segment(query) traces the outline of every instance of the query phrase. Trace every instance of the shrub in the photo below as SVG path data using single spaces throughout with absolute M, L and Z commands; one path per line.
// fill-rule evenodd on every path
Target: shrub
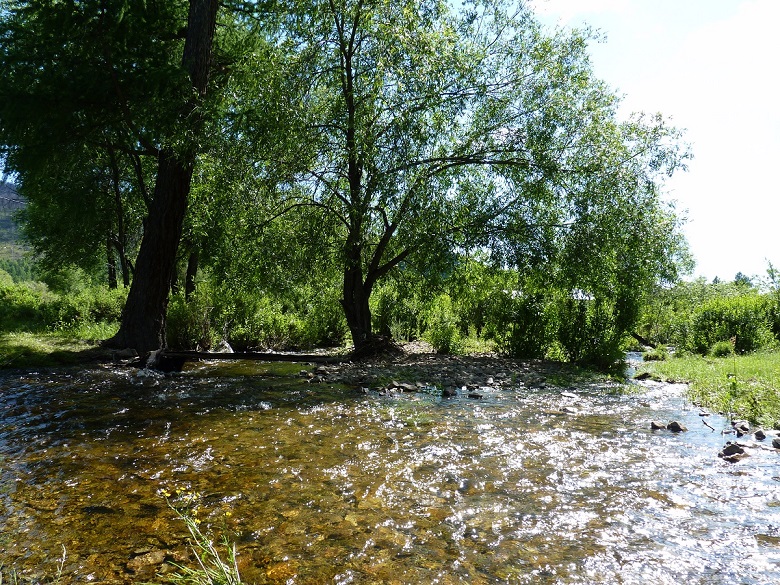
M 711 356 L 716 357 L 726 357 L 734 354 L 734 344 L 730 341 L 719 341 L 712 345 L 709 352 Z
M 31 331 L 43 329 L 47 325 L 46 316 L 42 309 L 54 296 L 49 293 L 44 285 L 29 283 L 25 283 L 6 287 L 0 287 L 0 330 L 7 331 Z
M 424 321 L 426 328 L 423 336 L 435 349 L 439 353 L 448 354 L 458 350 L 460 342 L 460 336 L 457 318 L 453 309 L 451 298 L 445 293 L 435 298 L 427 309 Z
M 425 310 L 418 290 L 409 287 L 407 282 L 400 281 L 390 281 L 375 288 L 371 298 L 372 326 L 377 333 L 397 339 L 412 340 L 418 337 L 425 326 L 422 317 Z
M 513 357 L 534 358 L 543 358 L 555 339 L 555 317 L 548 300 L 543 294 L 516 295 L 502 291 L 492 306 L 490 317 L 485 332 L 486 336 L 495 340 L 500 353 Z
M 169 301 L 166 323 L 166 335 L 168 344 L 170 348 L 189 350 L 199 347 L 205 350 L 210 349 L 217 336 L 211 325 L 211 309 L 207 293 L 199 287 L 191 296 L 189 301 L 185 300 L 184 295 L 176 294 Z
M 14 284 L 14 278 L 7 272 L 0 267 L 0 289 L 5 288 L 11 288 Z
M 714 344 L 734 338 L 734 350 L 738 353 L 750 352 L 770 344 L 773 337 L 770 327 L 768 311 L 769 304 L 766 298 L 755 293 L 741 296 L 716 298 L 706 301 L 694 311 L 685 327 L 681 332 L 683 336 L 682 344 L 685 349 L 703 355 L 707 353 Z
M 581 365 L 590 366 L 609 371 L 623 358 L 623 337 L 625 332 L 617 325 L 619 315 L 615 305 L 609 301 L 597 298 L 593 300 L 578 299 L 569 297 L 559 302 L 558 327 L 557 338 L 568 360 Z
M 669 352 L 667 346 L 660 344 L 658 346 L 650 350 L 643 353 L 643 361 L 663 361 L 667 360 L 669 356 Z

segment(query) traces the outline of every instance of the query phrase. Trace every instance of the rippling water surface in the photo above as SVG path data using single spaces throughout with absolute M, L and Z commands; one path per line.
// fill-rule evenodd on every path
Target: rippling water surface
M 381 396 L 343 388 L 304 384 L 295 375 L 300 366 L 237 364 L 229 366 L 197 366 L 182 374 L 167 377 L 111 368 L 0 375 L 0 565 L 27 580 L 52 577 L 65 547 L 64 582 L 124 582 L 154 577 L 127 571 L 131 558 L 160 549 L 172 555 L 184 549 L 185 529 L 162 496 L 169 491 L 174 505 L 189 502 L 205 530 L 236 542 L 243 579 L 251 583 L 780 583 L 780 455 L 768 445 L 752 444 L 749 458 L 733 465 L 717 458 L 727 421 L 719 416 L 707 417 L 713 433 L 682 397 L 683 387 L 652 385 L 627 395 L 599 386 L 486 391 L 482 400 L 415 395 Z M 677 435 L 648 428 L 651 420 L 681 420 L 691 431 Z

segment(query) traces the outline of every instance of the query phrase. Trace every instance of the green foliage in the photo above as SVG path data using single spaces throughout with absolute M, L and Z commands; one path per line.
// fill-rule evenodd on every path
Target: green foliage
M 660 344 L 653 349 L 643 353 L 643 361 L 666 361 L 669 357 L 669 351 L 667 346 Z
M 73 294 L 59 294 L 49 291 L 47 287 L 41 283 L 23 283 L 7 287 L 0 287 L 0 331 L 12 332 L 17 331 L 53 331 L 69 334 L 91 331 L 89 337 L 94 338 L 109 329 L 93 328 L 92 325 L 103 323 L 114 323 L 119 320 L 127 291 L 122 289 L 110 290 L 104 287 L 90 287 Z
M 0 259 L 0 269 L 8 274 L 12 277 L 13 281 L 17 283 L 36 280 L 38 276 L 38 271 L 34 262 L 28 256 L 15 259 Z
M 523 295 L 515 294 L 511 291 L 502 291 L 494 296 L 490 319 L 485 329 L 488 337 L 494 339 L 500 352 L 513 357 L 536 358 L 543 358 L 554 341 L 556 333 L 556 322 L 550 298 L 541 293 Z
M 423 320 L 426 303 L 421 296 L 424 287 L 420 286 L 420 278 L 414 276 L 407 278 L 401 276 L 387 281 L 377 286 L 371 300 L 371 308 L 374 330 L 380 334 L 401 340 L 414 340 L 420 336 L 425 326 Z
M 343 344 L 346 327 L 333 290 L 318 291 L 304 287 L 297 289 L 297 298 L 285 300 L 273 295 L 252 292 L 202 282 L 187 302 L 182 294 L 173 296 L 168 308 L 168 342 L 170 346 L 183 349 L 209 349 L 223 338 L 236 350 L 308 348 L 319 346 L 339 346 Z
M 447 354 L 457 352 L 460 345 L 460 337 L 457 319 L 451 298 L 446 293 L 436 297 L 427 308 L 424 320 L 425 326 L 424 339 L 430 343 L 438 353 Z
M 753 289 L 737 282 L 716 282 L 708 283 L 703 277 L 689 282 L 679 282 L 673 286 L 653 286 L 650 294 L 645 297 L 638 326 L 639 332 L 645 337 L 656 342 L 673 345 L 683 348 L 689 329 L 690 321 L 695 310 L 713 299 L 737 297 L 748 294 L 758 294 L 758 290 Z
M 734 354 L 734 344 L 730 341 L 719 341 L 712 345 L 708 354 L 714 357 L 726 357 Z
M 184 294 L 173 295 L 169 301 L 166 326 L 167 341 L 170 348 L 188 350 L 199 348 L 203 350 L 210 350 L 217 339 L 216 332 L 212 329 L 211 314 L 213 309 L 210 305 L 208 296 L 201 286 L 189 299 L 185 301 Z
M 14 279 L 11 274 L 0 268 L 0 289 L 4 288 L 8 288 L 12 287 L 14 283 Z
M 780 419 L 780 352 L 759 351 L 754 353 L 717 358 L 689 355 L 661 362 L 648 363 L 641 366 L 640 371 L 649 371 L 660 375 L 665 379 L 689 381 L 689 395 L 692 400 L 716 411 L 730 413 L 770 428 Z
M 612 369 L 623 357 L 623 339 L 626 331 L 620 326 L 617 304 L 603 299 L 577 299 L 569 297 L 558 303 L 558 332 L 557 337 L 568 360 L 580 365 L 593 366 L 605 370 Z
M 0 288 L 0 330 L 8 332 L 17 331 L 34 331 L 43 329 L 48 324 L 41 307 L 53 301 L 56 297 L 47 291 L 45 285 L 25 283 L 20 285 L 16 285 Z
M 766 297 L 754 293 L 731 297 L 713 298 L 696 307 L 684 327 L 680 340 L 682 349 L 705 355 L 715 343 L 734 339 L 734 350 L 738 353 L 746 353 L 767 346 L 772 339 L 768 316 L 768 303 Z

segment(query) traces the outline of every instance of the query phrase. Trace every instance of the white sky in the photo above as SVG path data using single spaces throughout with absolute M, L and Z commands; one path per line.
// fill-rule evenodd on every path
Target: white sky
M 677 201 L 677 211 L 689 219 L 684 229 L 697 265 L 694 275 L 731 281 L 737 272 L 765 277 L 768 260 L 780 266 L 780 185 L 777 174 L 780 170 L 780 32 L 780 0 L 530 0 L 538 15 L 547 23 L 568 26 L 589 25 L 605 34 L 605 41 L 590 48 L 595 73 L 624 96 L 623 111 L 663 112 L 677 127 L 687 129 L 686 139 L 691 145 L 694 156 L 687 173 L 677 174 L 668 184 L 669 198 Z

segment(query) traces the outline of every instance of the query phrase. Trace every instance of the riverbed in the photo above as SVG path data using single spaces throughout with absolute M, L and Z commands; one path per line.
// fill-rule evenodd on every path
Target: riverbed
M 768 444 L 743 437 L 749 457 L 732 464 L 717 457 L 724 442 L 736 440 L 725 416 L 705 416 L 684 398 L 684 386 L 647 382 L 627 390 L 618 384 L 596 384 L 489 387 L 444 398 L 433 388 L 421 387 L 419 392 L 385 392 L 326 383 L 315 384 L 300 375 L 304 364 L 227 364 L 194 364 L 183 373 L 168 375 L 111 366 L 0 374 L 0 570 L 24 583 L 60 579 L 61 583 L 161 582 L 177 563 L 193 566 L 186 527 L 175 511 L 196 518 L 202 531 L 235 544 L 245 583 L 613 583 L 763 584 L 780 582 L 780 454 Z M 652 420 L 680 421 L 688 432 L 652 431 Z

